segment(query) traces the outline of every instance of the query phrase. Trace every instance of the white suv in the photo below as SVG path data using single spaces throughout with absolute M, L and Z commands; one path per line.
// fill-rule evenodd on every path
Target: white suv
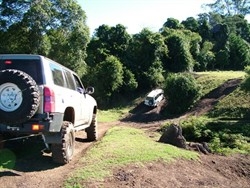
M 153 90 L 147 95 L 145 101 L 144 99 L 144 104 L 148 106 L 152 106 L 153 107 L 158 106 L 158 105 L 164 98 L 164 91 L 161 89 L 155 89 Z
M 53 161 L 57 163 L 66 164 L 72 159 L 74 151 L 75 133 L 77 131 L 86 130 L 88 141 L 93 141 L 97 139 L 97 123 L 96 119 L 97 109 L 97 104 L 94 98 L 90 96 L 94 91 L 93 87 L 84 88 L 84 87 L 76 73 L 48 58 L 38 55 L 16 54 L 4 54 L 0 56 L 0 135 L 10 134 L 19 136 L 22 135 L 28 135 L 41 134 L 48 149 L 51 150 Z

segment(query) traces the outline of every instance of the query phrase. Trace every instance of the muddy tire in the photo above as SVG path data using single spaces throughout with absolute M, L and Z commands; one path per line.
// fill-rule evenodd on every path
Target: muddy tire
M 93 114 L 92 119 L 92 121 L 89 127 L 85 129 L 85 130 L 87 134 L 87 140 L 89 141 L 93 141 L 97 140 L 98 136 L 97 129 L 97 119 L 96 114 Z
M 51 144 L 52 158 L 55 163 L 63 164 L 67 164 L 73 158 L 75 143 L 75 138 L 73 124 L 70 122 L 64 121 L 66 122 L 63 122 L 61 130 L 61 143 L 53 143 Z
M 38 108 L 40 102 L 40 98 L 39 89 L 36 83 L 32 77 L 25 73 L 21 71 L 12 69 L 9 69 L 0 71 L 0 123 L 5 124 L 10 124 L 8 125 L 22 123 L 30 119 L 36 112 Z

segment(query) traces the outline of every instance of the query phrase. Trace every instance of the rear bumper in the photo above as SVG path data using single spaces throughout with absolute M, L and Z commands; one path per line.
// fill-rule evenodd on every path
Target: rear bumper
M 34 115 L 31 119 L 23 123 L 14 125 L 10 125 L 0 124 L 0 132 L 4 133 L 23 134 L 33 134 L 42 132 L 43 133 L 52 132 L 50 133 L 56 132 L 60 132 L 63 119 L 63 116 L 65 116 L 61 113 L 55 113 L 51 114 L 45 113 L 47 114 L 38 114 Z

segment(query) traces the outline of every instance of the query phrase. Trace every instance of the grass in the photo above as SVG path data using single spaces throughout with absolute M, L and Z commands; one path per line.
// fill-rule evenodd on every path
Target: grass
M 128 113 L 129 109 L 130 108 L 113 108 L 115 109 L 105 110 L 98 110 L 98 122 L 113 122 L 118 120 L 126 114 Z
M 144 98 L 146 94 L 144 92 L 141 94 L 134 94 L 137 95 L 137 99 L 136 97 L 134 100 L 127 102 L 124 101 L 125 99 L 118 100 L 116 104 L 116 105 L 120 107 L 116 107 L 106 110 L 98 110 L 98 122 L 112 122 L 117 121 L 121 119 L 126 115 L 127 115 L 129 111 L 139 104 L 141 103 L 141 102 Z M 119 103 L 120 101 L 121 103 L 121 104 Z
M 228 119 L 250 119 L 250 92 L 247 92 L 241 89 L 242 88 L 237 88 L 237 89 L 227 96 L 221 100 L 219 102 L 215 107 L 208 115 L 210 117 Z
M 214 71 L 212 72 L 199 72 L 195 73 L 196 79 L 199 84 L 201 84 L 202 88 L 202 94 L 205 95 L 222 84 L 226 81 L 230 79 L 241 78 L 243 79 L 246 75 L 246 73 L 242 71 Z
M 14 165 L 15 167 L 15 162 L 16 158 L 14 153 L 11 150 L 7 149 L 0 149 L 0 172 L 4 170 L 5 169 L 13 169 Z
M 147 162 L 152 161 L 162 160 L 168 162 L 176 160 L 181 158 L 193 160 L 197 160 L 199 156 L 197 153 L 181 149 L 170 145 L 157 142 L 153 139 L 147 136 L 144 131 L 138 129 L 127 127 L 115 127 L 109 130 L 104 138 L 88 151 L 84 157 L 81 161 L 83 168 L 77 170 L 66 182 L 65 187 L 77 187 L 89 181 L 102 181 L 105 177 L 112 176 L 112 170 L 115 168 L 130 164 L 135 164 L 142 165 Z

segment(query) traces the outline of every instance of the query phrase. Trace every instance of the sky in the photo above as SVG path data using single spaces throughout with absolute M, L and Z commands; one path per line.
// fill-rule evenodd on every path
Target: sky
M 180 22 L 184 20 L 189 17 L 197 18 L 198 13 L 203 13 L 206 11 L 200 7 L 203 6 L 201 5 L 216 2 L 213 0 L 77 0 L 77 1 L 85 12 L 87 17 L 87 24 L 90 29 L 91 36 L 93 34 L 94 30 L 98 28 L 100 25 L 105 24 L 109 26 L 116 26 L 117 24 L 121 24 L 126 27 L 129 34 L 135 34 L 140 32 L 143 28 L 147 28 L 153 31 L 159 31 L 159 30 L 167 20 L 169 18 L 174 18 L 179 20 Z

